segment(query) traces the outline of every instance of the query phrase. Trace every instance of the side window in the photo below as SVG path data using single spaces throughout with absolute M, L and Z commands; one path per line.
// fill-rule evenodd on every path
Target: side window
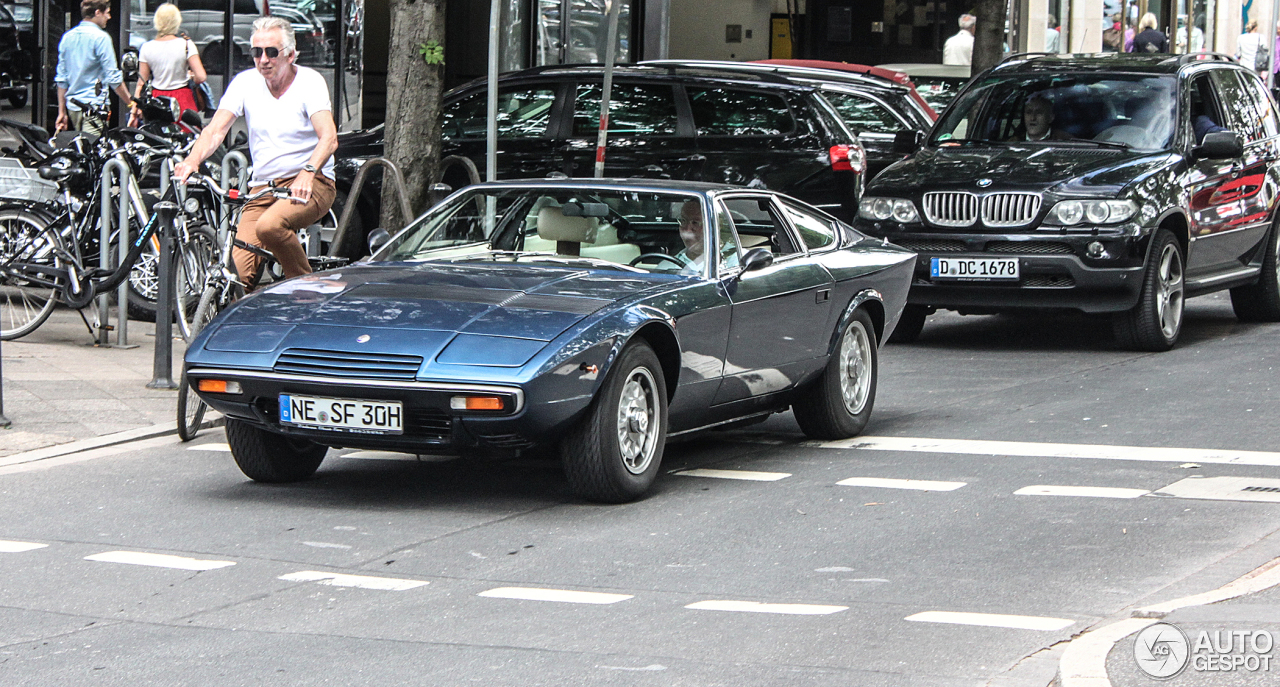
M 722 202 L 717 202 L 715 206 L 715 218 L 720 254 L 719 268 L 721 272 L 738 266 L 741 252 L 738 238 L 729 212 Z
M 1252 99 L 1264 136 L 1268 138 L 1277 136 L 1280 132 L 1280 125 L 1277 121 L 1277 115 L 1275 103 L 1269 96 L 1263 83 L 1258 79 L 1239 74 L 1246 91 Z
M 546 135 L 555 98 L 555 91 L 548 87 L 543 87 L 500 92 L 498 100 L 498 117 L 497 122 L 499 138 L 538 138 Z M 487 102 L 485 93 L 480 92 L 446 107 L 442 113 L 442 138 L 447 139 L 476 139 L 485 137 L 487 124 Z
M 1236 129 L 1245 142 L 1257 141 L 1265 137 L 1265 132 L 1251 97 L 1235 74 L 1228 70 L 1215 70 L 1213 75 L 1222 106 L 1229 113 L 1233 120 L 1231 128 Z
M 678 117 L 673 92 L 670 86 L 655 86 L 628 84 L 612 84 L 608 129 L 610 134 L 637 136 L 671 136 L 677 133 Z M 598 132 L 602 87 L 595 84 L 579 84 L 577 91 L 573 122 L 573 133 L 574 137 L 593 136 Z
M 724 200 L 724 206 L 728 211 L 739 238 L 742 249 L 748 251 L 754 248 L 766 248 L 776 255 L 786 255 L 802 252 L 787 230 L 785 222 L 776 214 L 773 205 L 767 197 L 732 197 Z
M 829 92 L 825 95 L 835 107 L 848 127 L 856 133 L 873 133 L 894 134 L 907 128 L 883 105 L 873 100 L 856 95 Z
M 774 136 L 789 133 L 794 130 L 795 124 L 786 101 L 778 95 L 741 90 L 686 88 L 698 136 Z
M 1209 74 L 1203 74 L 1194 78 L 1189 85 L 1188 90 L 1189 105 L 1187 125 L 1191 126 L 1194 136 L 1194 143 L 1198 145 L 1202 142 L 1205 134 L 1211 132 L 1230 128 L 1233 124 L 1224 117 L 1219 107 Z
M 784 201 L 783 206 L 799 233 L 801 240 L 811 252 L 820 249 L 833 245 L 836 241 L 835 229 L 830 220 L 825 220 L 806 211 L 790 203 Z

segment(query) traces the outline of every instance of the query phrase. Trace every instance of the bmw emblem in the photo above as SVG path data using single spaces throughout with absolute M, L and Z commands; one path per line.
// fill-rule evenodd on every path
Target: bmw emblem
M 988 178 L 983 178 L 976 181 L 978 187 L 984 188 L 988 187 L 992 184 L 992 180 Z
M 365 343 L 369 341 L 371 337 L 366 334 L 362 334 L 356 338 L 357 343 Z

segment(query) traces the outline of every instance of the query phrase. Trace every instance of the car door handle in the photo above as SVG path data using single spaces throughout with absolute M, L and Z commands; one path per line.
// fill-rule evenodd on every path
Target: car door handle
M 815 301 L 817 304 L 821 304 L 829 302 L 830 298 L 830 289 L 823 289 L 816 292 Z

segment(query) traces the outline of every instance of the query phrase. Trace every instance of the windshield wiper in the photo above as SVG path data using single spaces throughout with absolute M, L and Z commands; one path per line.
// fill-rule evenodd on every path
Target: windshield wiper
M 1017 141 L 1001 141 L 990 139 L 968 138 L 950 138 L 952 139 L 940 140 L 935 141 L 934 145 L 940 146 L 950 143 L 966 143 L 987 144 L 1004 146 L 1013 143 L 1017 143 Z
M 452 263 L 500 258 L 510 258 L 514 263 L 523 258 L 535 258 L 539 261 L 566 264 L 585 264 L 641 273 L 647 273 L 647 270 L 602 259 L 588 256 L 573 256 L 543 251 L 518 251 L 493 250 L 451 259 Z
M 1078 143 L 1087 143 L 1106 147 L 1110 147 L 1120 149 L 1128 149 L 1132 147 L 1130 144 L 1118 141 L 1106 141 L 1093 139 L 1077 138 L 1071 138 L 1065 142 Z

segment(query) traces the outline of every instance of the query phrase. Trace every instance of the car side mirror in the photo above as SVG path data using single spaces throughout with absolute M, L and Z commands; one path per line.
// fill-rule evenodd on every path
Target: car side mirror
M 919 150 L 923 145 L 925 136 L 922 132 L 915 130 L 898 131 L 895 136 L 892 148 L 893 152 L 898 154 L 909 155 L 913 154 Z
M 1242 156 L 1244 151 L 1243 144 L 1239 134 L 1233 131 L 1219 131 L 1209 133 L 1205 135 L 1201 144 L 1192 149 L 1192 153 L 1196 158 L 1214 160 L 1236 158 Z
M 379 228 L 375 228 L 368 236 L 368 245 L 371 255 L 375 254 L 390 241 L 391 236 L 385 229 Z
M 769 266 L 773 263 L 774 259 L 773 253 L 767 249 L 763 248 L 754 248 L 746 253 L 742 260 L 743 273 L 763 269 Z

